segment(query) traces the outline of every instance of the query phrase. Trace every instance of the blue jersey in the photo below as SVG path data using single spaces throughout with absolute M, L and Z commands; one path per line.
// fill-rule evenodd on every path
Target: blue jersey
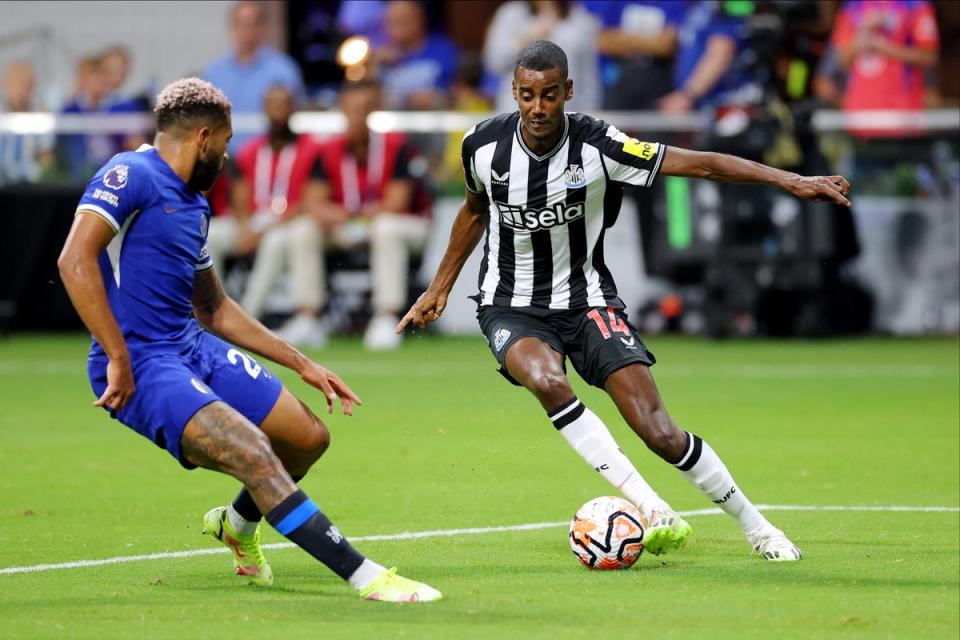
M 205 246 L 211 211 L 204 195 L 184 182 L 151 146 L 143 145 L 138 151 L 119 153 L 105 164 L 89 183 L 76 210 L 96 213 L 113 228 L 117 234 L 98 258 L 110 306 L 123 334 L 132 358 L 148 356 L 159 351 L 175 351 L 188 348 L 202 330 L 193 315 L 192 294 L 196 271 L 213 267 Z M 102 348 L 94 338 L 90 353 L 91 357 L 104 356 Z

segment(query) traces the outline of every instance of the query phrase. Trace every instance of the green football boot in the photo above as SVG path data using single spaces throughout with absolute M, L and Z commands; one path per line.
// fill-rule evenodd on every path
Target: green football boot
M 213 537 L 220 541 L 232 551 L 236 575 L 245 577 L 250 584 L 256 586 L 271 586 L 273 582 L 272 569 L 263 554 L 260 543 L 261 539 L 259 524 L 253 536 L 241 536 L 234 531 L 230 524 L 228 516 L 228 507 L 222 506 L 213 509 L 205 514 L 202 533 Z
M 358 592 L 361 597 L 369 600 L 399 603 L 436 601 L 442 599 L 442 593 L 428 585 L 399 576 L 396 567 L 383 571 L 364 589 Z
M 644 549 L 655 556 L 683 547 L 688 536 L 692 534 L 692 528 L 687 522 L 672 511 L 668 510 L 655 509 L 650 514 L 647 527 L 644 534 Z

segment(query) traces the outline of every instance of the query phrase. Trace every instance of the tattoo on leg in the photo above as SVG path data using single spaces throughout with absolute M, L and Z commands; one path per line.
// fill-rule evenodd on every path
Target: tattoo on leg
M 298 489 L 273 451 L 266 436 L 238 412 L 223 402 L 214 402 L 200 409 L 193 417 L 184 433 L 181 445 L 183 453 L 189 461 L 199 466 L 229 474 L 243 483 L 248 489 L 262 512 L 267 513 Z

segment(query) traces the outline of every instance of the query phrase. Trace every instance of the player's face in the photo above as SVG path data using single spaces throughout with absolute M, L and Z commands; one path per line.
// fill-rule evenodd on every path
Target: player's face
M 515 99 L 518 104 L 523 129 L 527 136 L 539 141 L 547 140 L 559 133 L 563 125 L 564 103 L 572 97 L 573 85 L 572 80 L 564 79 L 559 68 L 537 71 L 518 67 L 515 73 L 513 85 Z
M 199 132 L 198 155 L 189 183 L 192 187 L 200 191 L 206 191 L 211 188 L 222 170 L 228 158 L 227 145 L 232 135 L 232 128 L 229 123 L 212 129 L 204 128 Z

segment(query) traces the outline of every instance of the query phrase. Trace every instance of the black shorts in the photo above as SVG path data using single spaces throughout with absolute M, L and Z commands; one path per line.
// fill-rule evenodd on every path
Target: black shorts
M 534 337 L 546 343 L 564 357 L 564 368 L 567 357 L 582 378 L 590 385 L 601 388 L 610 374 L 628 365 L 637 363 L 652 366 L 656 361 L 652 353 L 648 350 L 623 310 L 611 308 L 589 308 L 551 312 L 537 315 L 519 310 L 501 307 L 483 306 L 478 309 L 478 320 L 492 352 L 500 365 L 500 371 L 512 384 L 519 385 L 506 370 L 505 359 L 507 352 L 514 342 L 523 337 Z

